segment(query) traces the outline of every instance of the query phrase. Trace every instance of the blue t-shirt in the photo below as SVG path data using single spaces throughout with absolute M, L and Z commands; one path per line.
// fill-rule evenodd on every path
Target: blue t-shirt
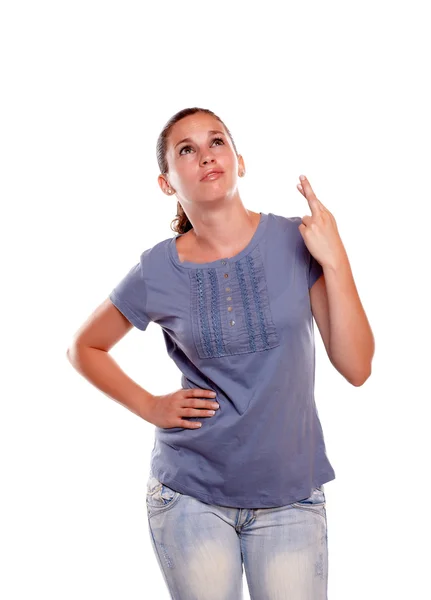
M 327 457 L 323 433 L 314 398 L 315 364 L 314 326 L 308 290 L 323 273 L 322 267 L 309 252 L 298 229 L 302 217 L 286 217 L 270 213 L 261 213 L 260 222 L 249 244 L 235 256 L 206 263 L 180 262 L 175 241 L 178 235 L 162 241 L 142 252 L 139 260 L 111 292 L 109 298 L 133 325 L 144 331 L 151 320 L 162 328 L 168 354 L 182 372 L 181 387 L 214 390 L 220 407 L 212 417 L 187 417 L 202 422 L 200 429 L 156 427 L 154 445 L 151 456 L 151 471 L 155 477 L 173 489 L 207 503 L 239 508 L 263 508 L 281 506 L 309 497 L 313 489 L 335 478 L 335 473 Z

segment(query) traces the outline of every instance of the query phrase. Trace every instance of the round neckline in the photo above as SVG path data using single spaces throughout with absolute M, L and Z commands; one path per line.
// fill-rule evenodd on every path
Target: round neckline
M 214 268 L 225 268 L 226 264 L 231 264 L 236 262 L 252 251 L 259 241 L 263 234 L 267 220 L 268 214 L 260 212 L 260 220 L 256 229 L 251 239 L 245 248 L 235 255 L 231 257 L 223 257 L 214 261 L 203 263 L 199 263 L 188 261 L 180 262 L 175 240 L 185 234 L 179 234 L 171 238 L 169 245 L 170 255 L 174 263 L 179 266 L 184 268 L 195 269 L 205 268 L 209 267 Z

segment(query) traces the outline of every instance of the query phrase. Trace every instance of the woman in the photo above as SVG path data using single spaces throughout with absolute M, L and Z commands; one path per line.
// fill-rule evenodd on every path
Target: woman
M 311 209 L 311 216 L 293 217 L 250 211 L 241 202 L 237 179 L 245 175 L 245 165 L 226 126 L 211 110 L 196 108 L 181 110 L 166 124 L 158 140 L 159 184 L 164 195 L 178 197 L 177 234 L 143 251 L 139 259 L 77 335 L 69 352 L 70 360 L 81 373 L 111 397 L 156 426 L 146 498 L 149 531 L 157 560 L 172 598 L 180 600 L 237 600 L 242 594 L 244 567 L 251 599 L 323 600 L 327 598 L 328 558 L 324 484 L 336 478 L 328 458 L 314 398 L 315 358 L 313 316 L 332 364 L 354 386 L 362 385 L 370 374 L 375 342 L 356 290 L 346 254 L 333 217 L 314 194 L 306 178 L 297 186 Z M 161 326 L 168 353 L 182 372 L 181 389 L 158 397 L 148 393 L 124 374 L 107 352 L 134 326 L 144 331 L 151 320 Z

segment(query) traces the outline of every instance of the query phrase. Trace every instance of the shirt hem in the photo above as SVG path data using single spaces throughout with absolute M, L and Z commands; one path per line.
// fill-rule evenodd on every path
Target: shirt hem
M 151 468 L 151 472 L 160 482 L 176 491 L 193 497 L 205 503 L 234 508 L 274 508 L 294 503 L 310 496 L 306 492 L 297 494 L 292 498 L 291 494 L 284 498 L 279 497 L 278 500 L 273 500 L 269 502 L 255 501 L 247 502 L 239 501 L 235 503 L 227 499 L 216 494 L 210 495 L 192 489 L 175 479 L 160 475 L 155 469 Z M 316 479 L 315 483 L 312 484 L 312 488 L 318 487 L 335 479 L 335 474 L 324 476 Z

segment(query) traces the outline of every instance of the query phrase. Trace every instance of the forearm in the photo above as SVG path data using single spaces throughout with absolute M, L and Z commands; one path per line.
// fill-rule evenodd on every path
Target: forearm
M 140 417 L 145 419 L 146 409 L 151 399 L 152 395 L 140 386 L 128 376 L 119 366 L 109 353 L 103 350 L 82 345 L 76 344 L 69 348 L 67 352 L 68 360 L 77 371 L 92 384 L 109 397 L 121 404 Z
M 346 255 L 337 265 L 324 267 L 324 272 L 329 308 L 330 333 L 329 340 L 329 354 L 332 362 L 336 369 L 345 376 L 348 381 L 355 385 L 362 385 L 371 373 L 371 364 L 375 346 L 372 331 L 358 294 L 348 259 Z

